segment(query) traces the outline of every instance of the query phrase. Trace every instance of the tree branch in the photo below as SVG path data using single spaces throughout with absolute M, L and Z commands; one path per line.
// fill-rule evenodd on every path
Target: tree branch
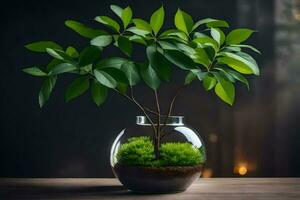
M 146 106 L 144 106 L 140 104 L 144 109 L 145 110 L 151 114 L 157 115 L 159 114 L 155 111 L 154 111 L 148 107 Z M 133 103 L 135 103 L 133 99 L 126 94 L 124 94 L 120 92 L 117 90 L 115 90 L 115 91 L 127 99 Z M 163 114 L 162 116 L 164 116 Z
M 173 98 L 172 99 L 172 100 L 169 106 L 167 117 L 165 118 L 163 126 L 161 131 L 162 133 L 165 128 L 167 124 L 167 122 L 169 119 L 171 115 L 174 104 L 176 100 L 176 99 L 180 93 L 186 86 L 187 85 L 184 85 L 180 87 L 176 92 Z
M 146 111 L 142 105 L 138 103 L 134 97 L 133 92 L 132 86 L 131 88 L 130 86 L 131 97 L 132 101 L 141 109 L 145 116 L 147 118 L 151 125 L 154 133 L 156 133 L 156 131 L 157 131 L 155 126 L 153 122 L 149 116 L 146 112 Z
M 156 132 L 156 128 L 153 122 L 149 116 L 148 115 L 144 107 L 138 103 L 135 99 L 130 97 L 126 94 L 124 94 L 119 91 L 115 89 L 112 89 L 122 96 L 126 98 L 137 106 L 143 113 L 147 119 L 150 123 L 154 133 Z

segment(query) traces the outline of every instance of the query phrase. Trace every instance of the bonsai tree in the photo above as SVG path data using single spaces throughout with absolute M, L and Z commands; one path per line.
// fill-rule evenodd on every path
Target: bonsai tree
M 249 84 L 245 75 L 259 75 L 259 68 L 254 58 L 244 51 L 246 49 L 259 53 L 257 49 L 244 43 L 255 31 L 245 28 L 241 28 L 228 31 L 229 24 L 223 20 L 207 18 L 196 21 L 187 13 L 178 8 L 174 18 L 175 27 L 166 30 L 162 29 L 164 22 L 165 11 L 163 6 L 154 12 L 149 20 L 135 18 L 130 7 L 122 8 L 113 4 L 110 9 L 115 13 L 117 20 L 107 16 L 98 16 L 94 19 L 104 26 L 105 30 L 90 27 L 73 20 L 66 20 L 65 25 L 87 39 L 89 43 L 82 50 L 78 51 L 72 46 L 65 48 L 52 41 L 40 41 L 28 44 L 24 47 L 34 52 L 49 54 L 52 59 L 46 66 L 26 68 L 22 70 L 31 75 L 43 78 L 43 82 L 39 94 L 39 104 L 41 108 L 47 102 L 56 84 L 57 78 L 63 78 L 63 74 L 72 74 L 74 79 L 66 89 L 65 98 L 67 103 L 90 90 L 93 101 L 98 107 L 104 103 L 110 90 L 119 94 L 137 106 L 139 110 L 143 113 L 151 124 L 153 132 L 153 139 L 155 159 L 159 161 L 161 142 L 168 119 L 172 114 L 174 104 L 181 90 L 194 81 L 199 81 L 203 86 L 204 90 L 209 91 L 213 90 L 220 99 L 229 105 L 233 105 L 235 98 L 235 83 L 240 82 L 249 89 Z M 181 70 L 185 77 L 180 88 L 170 102 L 167 113 L 162 113 L 159 101 L 158 89 L 161 84 L 172 80 L 172 72 L 175 67 Z M 151 89 L 156 100 L 155 109 L 144 106 L 135 98 L 134 87 L 140 83 L 144 83 Z M 132 50 L 137 44 L 145 47 L 146 60 L 140 61 L 132 59 Z M 102 53 L 108 48 L 118 48 L 125 55 L 122 57 L 102 57 Z M 149 142 L 146 137 L 139 140 L 133 140 L 128 143 L 139 142 L 148 146 Z M 167 155 L 170 148 L 166 143 L 161 154 Z M 130 147 L 124 146 L 123 152 L 129 151 Z M 178 152 L 182 148 L 190 148 L 177 145 Z

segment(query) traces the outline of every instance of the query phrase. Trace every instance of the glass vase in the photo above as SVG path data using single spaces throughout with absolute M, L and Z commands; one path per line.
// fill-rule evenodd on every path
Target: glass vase
M 142 193 L 171 193 L 184 191 L 200 176 L 206 160 L 205 147 L 203 141 L 198 133 L 193 129 L 185 125 L 183 116 L 160 117 L 159 123 L 144 116 L 136 116 L 136 124 L 128 128 L 123 129 L 118 135 L 113 143 L 111 150 L 110 162 L 113 171 L 115 175 L 125 187 L 132 191 Z M 156 131 L 159 129 L 159 133 Z

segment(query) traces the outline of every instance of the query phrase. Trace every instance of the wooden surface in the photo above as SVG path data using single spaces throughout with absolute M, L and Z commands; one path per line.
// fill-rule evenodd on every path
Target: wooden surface
M 294 178 L 224 178 L 200 179 L 196 182 L 185 192 L 176 194 L 144 195 L 135 194 L 128 191 L 115 179 L 77 178 L 55 179 L 1 179 L 0 180 L 0 200 L 12 199 L 16 200 L 27 199 L 54 199 L 58 200 L 62 199 L 83 200 L 93 199 L 101 200 L 105 199 L 109 200 L 118 199 L 123 200 L 128 199 L 157 200 L 155 199 L 164 200 L 238 200 L 266 200 L 270 199 L 275 200 L 281 200 L 300 199 L 300 179 Z

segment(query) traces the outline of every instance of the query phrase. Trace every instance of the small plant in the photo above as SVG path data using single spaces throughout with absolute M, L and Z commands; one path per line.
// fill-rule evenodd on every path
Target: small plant
M 259 75 L 259 68 L 254 58 L 243 50 L 247 49 L 259 53 L 257 49 L 244 43 L 255 31 L 245 28 L 240 28 L 228 31 L 229 24 L 223 20 L 207 18 L 196 21 L 187 13 L 178 8 L 174 18 L 175 27 L 163 30 L 165 12 L 163 6 L 154 12 L 149 21 L 134 17 L 130 7 L 122 8 L 112 4 L 111 9 L 119 20 L 106 16 L 98 16 L 94 19 L 108 29 L 102 30 L 88 27 L 83 24 L 73 20 L 66 20 L 65 25 L 89 40 L 88 45 L 78 52 L 72 45 L 65 48 L 53 41 L 42 41 L 31 43 L 24 47 L 34 52 L 50 54 L 51 59 L 48 64 L 40 67 L 34 66 L 22 70 L 27 73 L 44 79 L 39 94 L 39 103 L 41 107 L 47 102 L 56 84 L 56 80 L 66 74 L 72 74 L 74 79 L 66 89 L 65 98 L 67 103 L 90 90 L 93 101 L 99 106 L 103 104 L 107 98 L 109 90 L 117 93 L 126 98 L 138 107 L 151 124 L 153 132 L 154 152 L 156 161 L 160 158 L 159 150 L 164 128 L 171 114 L 176 100 L 183 88 L 187 87 L 190 83 L 196 80 L 200 81 L 206 91 L 213 90 L 218 97 L 229 105 L 233 105 L 235 98 L 235 83 L 242 82 L 249 90 L 249 83 L 244 75 Z M 167 113 L 161 113 L 161 107 L 159 101 L 159 85 L 172 80 L 172 74 L 174 67 L 182 71 L 185 77 L 180 87 L 170 102 Z M 143 81 L 153 92 L 156 104 L 154 109 L 144 106 L 136 97 L 134 87 Z M 146 60 L 142 61 L 133 60 L 132 55 L 134 45 L 142 45 L 145 49 Z M 108 48 L 118 48 L 125 55 L 122 57 L 102 57 L 102 53 Z
M 185 142 L 186 143 L 182 143 L 176 142 L 178 143 L 168 143 L 162 144 L 160 150 L 161 164 L 165 166 L 191 166 L 204 163 L 204 156 L 203 152 L 199 149 L 195 148 L 192 144 Z
M 160 155 L 160 159 L 155 161 L 154 146 L 152 142 L 149 137 L 136 137 L 130 138 L 127 142 L 121 145 L 119 150 L 117 156 L 118 163 L 123 164 L 130 166 L 151 166 L 155 167 L 168 166 L 192 166 L 204 163 L 204 154 L 201 150 L 194 147 L 190 143 L 184 142 L 186 143 L 168 143 L 162 144 L 159 151 Z
M 149 166 L 153 165 L 153 161 L 155 160 L 154 151 L 154 147 L 149 137 L 133 137 L 128 140 L 128 142 L 121 145 L 119 150 L 116 156 L 118 161 L 118 163 L 133 166 Z

